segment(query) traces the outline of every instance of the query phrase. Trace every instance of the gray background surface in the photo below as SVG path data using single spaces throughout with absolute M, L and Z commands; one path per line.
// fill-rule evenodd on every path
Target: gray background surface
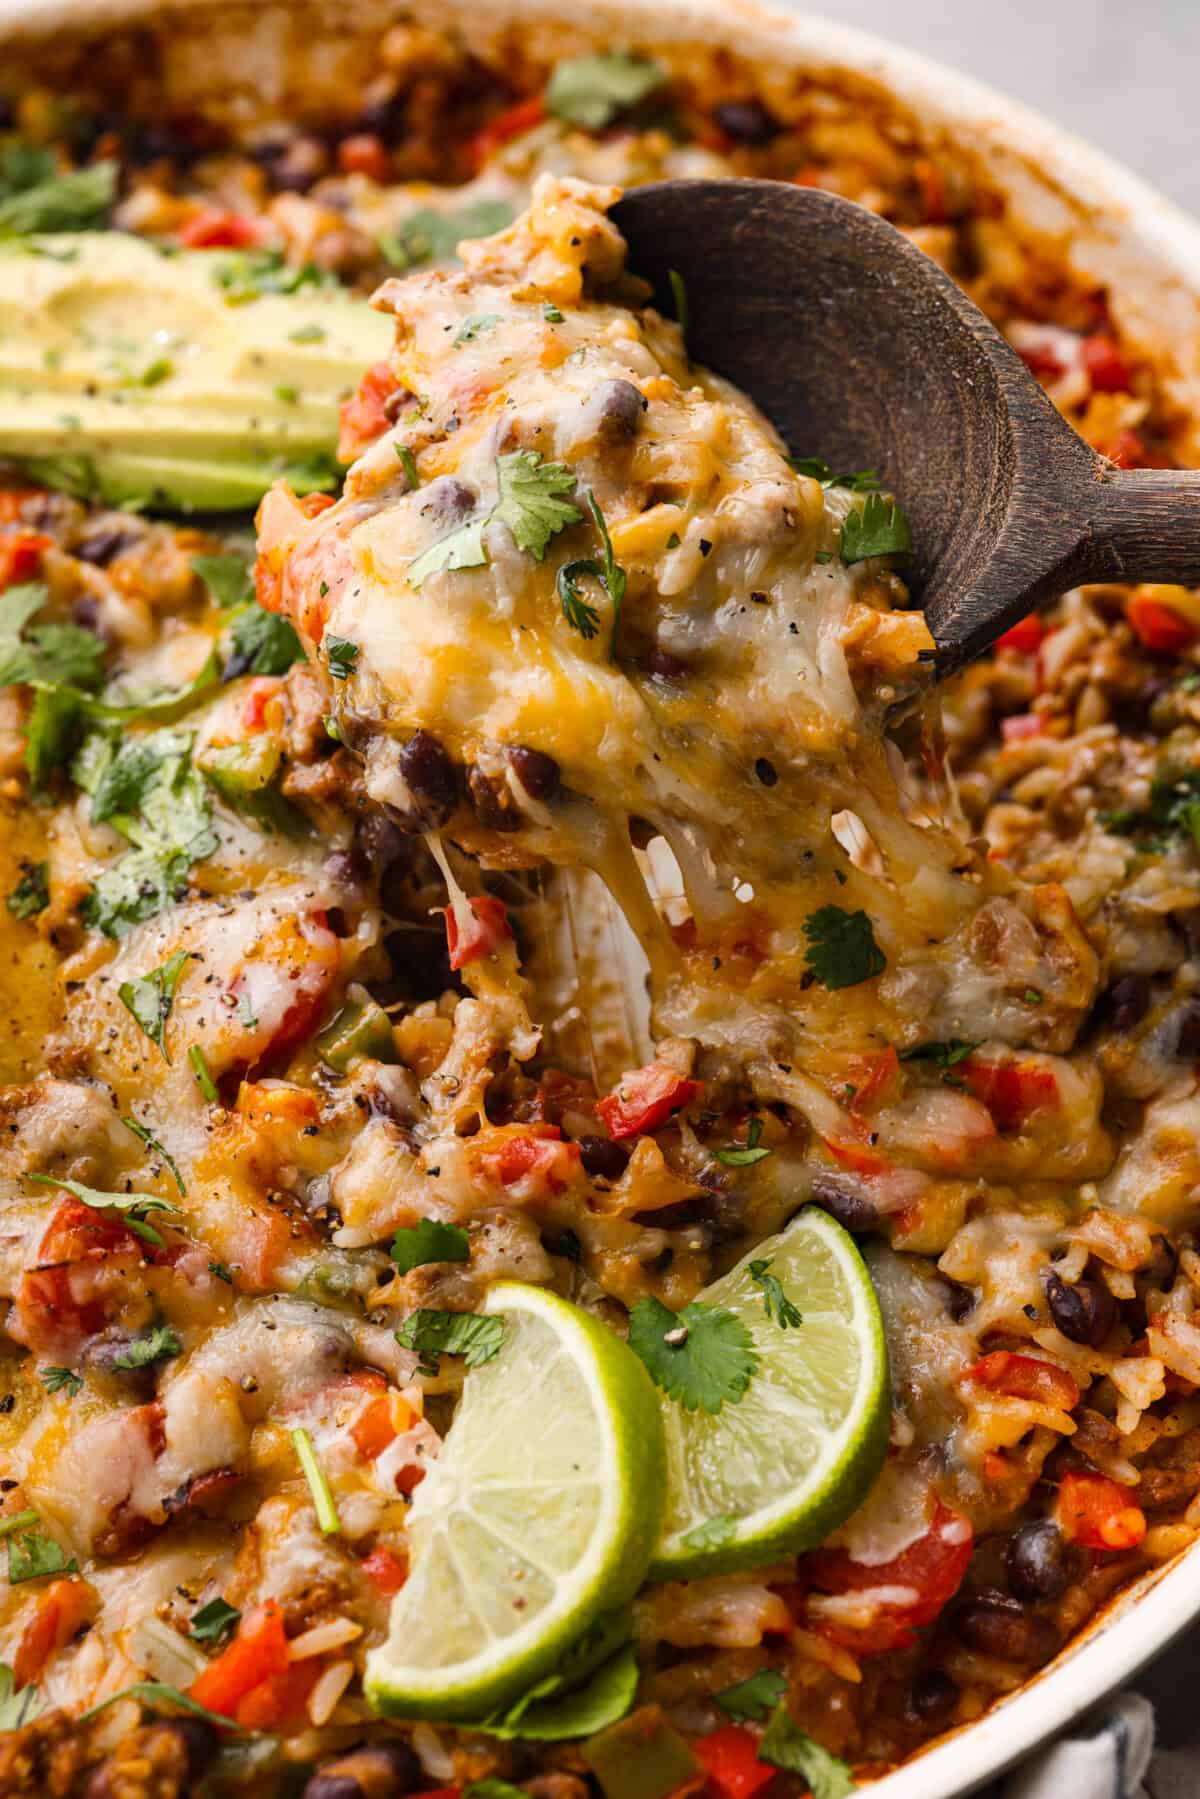
M 963 71 L 1023 100 L 1113 155 L 1191 211 L 1200 212 L 1200 0 L 902 0 L 816 0 L 801 10 L 829 13 L 844 23 L 877 33 Z M 1159 1742 L 1170 1748 L 1189 1746 L 1200 1756 L 1200 1629 L 1195 1629 L 1134 1683 L 1156 1704 Z M 1200 1763 L 1187 1761 L 1182 1790 L 1200 1798 Z
M 1195 213 L 1200 208 L 1200 0 L 811 0 L 804 8 L 883 35 L 966 72 L 1020 98 L 1111 153 Z

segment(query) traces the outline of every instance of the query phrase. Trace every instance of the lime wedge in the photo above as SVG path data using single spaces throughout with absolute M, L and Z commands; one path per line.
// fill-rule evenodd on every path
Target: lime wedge
M 564 1651 L 598 1614 L 627 1603 L 644 1578 L 661 1526 L 665 1460 L 657 1393 L 640 1361 L 622 1340 L 597 1319 L 543 1289 L 506 1281 L 490 1289 L 485 1310 L 504 1318 L 505 1338 L 496 1358 L 471 1370 L 441 1452 L 416 1491 L 409 1519 L 411 1575 L 392 1605 L 389 1639 L 368 1657 L 365 1689 L 376 1708 L 397 1716 L 481 1720 L 525 1691 L 557 1665 Z
M 699 1296 L 703 1301 L 730 1309 L 750 1332 L 760 1364 L 740 1402 L 724 1405 L 718 1414 L 689 1412 L 662 1395 L 668 1459 L 668 1495 L 663 1534 L 655 1554 L 652 1576 L 672 1579 L 758 1565 L 818 1543 L 856 1508 L 881 1466 L 888 1438 L 890 1405 L 887 1353 L 880 1310 L 866 1267 L 851 1237 L 824 1212 L 809 1206 L 782 1233 L 762 1243 Z M 802 1322 L 784 1329 L 764 1308 L 764 1286 L 751 1274 L 751 1264 L 765 1263 L 801 1316 Z

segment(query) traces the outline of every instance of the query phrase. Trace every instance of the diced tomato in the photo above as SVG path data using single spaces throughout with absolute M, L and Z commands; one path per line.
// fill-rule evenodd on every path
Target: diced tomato
M 286 1672 L 289 1666 L 282 1611 L 276 1601 L 268 1600 L 264 1605 L 244 1614 L 236 1636 L 192 1683 L 188 1690 L 189 1696 L 210 1710 L 227 1717 L 234 1718 L 243 1700 L 262 1683 Z
M 1047 719 L 1043 714 L 1030 712 L 1006 717 L 1001 722 L 1002 739 L 1006 744 L 1026 741 L 1046 734 Z
M 541 96 L 534 96 L 516 103 L 476 132 L 470 141 L 469 150 L 472 165 L 477 172 L 508 142 L 539 125 L 545 116 L 545 107 Z
M 1083 356 L 1094 392 L 1129 392 L 1132 386 L 1131 373 L 1114 339 L 1106 332 L 1097 332 L 1084 339 Z
M 866 1114 L 895 1094 L 901 1083 L 901 1068 L 895 1047 L 889 1046 L 887 1050 L 867 1064 L 865 1075 L 856 1083 L 850 1109 L 856 1115 Z
M 1056 1107 L 1059 1100 L 1058 1085 L 1053 1071 L 1035 1062 L 1015 1059 L 990 1061 L 972 1055 L 958 1065 L 956 1072 L 975 1096 L 987 1107 L 1001 1132 L 1016 1132 L 1037 1112 Z
M 963 1371 L 959 1381 L 974 1383 L 1010 1397 L 1030 1400 L 1069 1412 L 1079 1403 L 1080 1389 L 1069 1373 L 1039 1358 L 1004 1350 L 989 1353 Z
M 1129 1490 L 1107 1477 L 1092 1473 L 1066 1473 L 1061 1482 L 1056 1507 L 1057 1521 L 1065 1536 L 1088 1548 L 1112 1551 L 1126 1550 L 1137 1546 L 1145 1538 L 1147 1526 L 1144 1514 L 1133 1501 Z
M 512 1186 L 532 1175 L 538 1175 L 542 1183 L 552 1191 L 559 1192 L 569 1183 L 582 1156 L 578 1143 L 562 1141 L 560 1128 L 547 1124 L 534 1124 L 519 1133 L 510 1135 L 498 1149 L 487 1150 L 480 1156 L 479 1165 L 486 1177 L 499 1185 Z
M 410 1496 L 425 1478 L 428 1469 L 420 1462 L 413 1462 L 399 1469 L 396 1474 L 394 1483 L 397 1491 L 406 1497 Z
M 1156 653 L 1170 655 L 1178 654 L 1195 642 L 1200 633 L 1190 620 L 1164 603 L 1136 591 L 1125 603 L 1126 616 L 1136 635 L 1145 647 Z
M 14 1684 L 19 1689 L 38 1679 L 50 1658 L 69 1643 L 81 1627 L 95 1615 L 99 1597 L 89 1582 L 76 1578 L 53 1579 L 40 1593 L 34 1615 L 22 1634 L 13 1664 Z
M 1021 654 L 1033 654 L 1040 647 L 1045 635 L 1044 623 L 1039 613 L 1031 612 L 1002 634 L 996 641 L 995 648 Z
M 930 1528 L 922 1537 L 887 1563 L 870 1565 L 856 1561 L 843 1549 L 822 1549 L 803 1559 L 802 1568 L 820 1591 L 837 1595 L 899 1587 L 913 1589 L 917 1596 L 912 1602 L 880 1601 L 871 1620 L 859 1625 L 811 1612 L 807 1621 L 828 1639 L 862 1655 L 880 1654 L 911 1645 L 915 1629 L 934 1620 L 960 1586 L 972 1556 L 973 1533 L 967 1520 L 938 1501 Z
M 0 489 L 0 523 L 16 523 L 22 519 L 25 505 L 31 501 L 44 499 L 46 490 L 37 488 L 23 488 L 19 489 Z
M 390 1598 L 404 1586 L 408 1574 L 407 1565 L 387 1548 L 380 1546 L 365 1557 L 361 1565 L 364 1573 L 381 1597 Z
M 317 1123 L 321 1114 L 320 1102 L 316 1094 L 308 1089 L 285 1082 L 257 1082 L 243 1081 L 239 1089 L 236 1102 L 236 1111 L 255 1126 L 264 1129 L 286 1124 L 304 1130 Z
M 307 1701 L 324 1668 L 319 1657 L 309 1657 L 290 1664 L 253 1687 L 237 1705 L 235 1715 L 237 1723 L 245 1729 L 267 1731 L 305 1722 Z
M 22 1274 L 8 1328 L 11 1335 L 38 1353 L 70 1358 L 85 1338 L 101 1331 L 127 1301 L 127 1279 L 130 1263 L 165 1260 L 163 1252 L 137 1238 L 115 1215 L 87 1207 L 72 1197 L 59 1203 L 38 1248 L 38 1265 Z
M 457 971 L 469 963 L 488 957 L 513 936 L 502 901 L 488 896 L 472 898 L 469 903 L 473 918 L 471 925 L 460 932 L 458 916 L 453 906 L 446 909 L 445 915 L 448 950 L 451 969 Z
M 613 1139 L 620 1140 L 659 1128 L 673 1114 L 691 1102 L 702 1090 L 701 1083 L 684 1077 L 674 1068 L 664 1063 L 654 1062 L 640 1069 L 625 1073 L 612 1093 L 598 1100 L 596 1109 Z
M 354 394 L 340 404 L 339 415 L 340 428 L 337 452 L 339 460 L 349 463 L 364 452 L 389 427 L 388 402 L 403 386 L 387 360 L 381 360 L 368 368 Z
M 759 1737 L 743 1726 L 730 1723 L 691 1743 L 692 1751 L 705 1769 L 709 1787 L 724 1799 L 748 1799 L 775 1777 L 775 1767 L 758 1759 Z
M 374 133 L 356 133 L 342 140 L 337 149 L 338 166 L 345 173 L 358 173 L 380 184 L 386 184 L 392 177 L 392 163 L 390 155 L 382 139 Z
M 824 1143 L 836 1161 L 848 1171 L 864 1175 L 875 1175 L 887 1172 L 891 1165 L 887 1158 L 866 1145 L 855 1142 L 848 1138 L 824 1138 Z
M 350 1428 L 350 1434 L 360 1455 L 369 1460 L 375 1460 L 398 1435 L 393 1421 L 391 1395 L 385 1391 L 367 1405 L 356 1417 Z
M 0 538 L 0 590 L 34 577 L 39 571 L 42 553 L 52 545 L 52 539 L 44 534 L 30 531 L 4 533 Z
M 282 686 L 282 678 L 277 676 L 254 676 L 247 682 L 241 698 L 240 719 L 243 734 L 247 736 L 261 733 L 267 729 L 266 709 L 268 704 L 279 692 Z
M 271 231 L 269 225 L 258 217 L 223 208 L 211 207 L 203 210 L 182 226 L 176 235 L 179 243 L 187 248 L 247 248 L 260 246 Z

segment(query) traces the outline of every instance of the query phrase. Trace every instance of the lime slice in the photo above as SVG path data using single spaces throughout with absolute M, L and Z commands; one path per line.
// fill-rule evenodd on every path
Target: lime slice
M 471 1370 L 440 1455 L 416 1490 L 409 1521 L 411 1575 L 392 1605 L 389 1639 L 368 1658 L 365 1687 L 375 1707 L 397 1716 L 480 1720 L 527 1690 L 557 1664 L 563 1652 L 599 1613 L 625 1604 L 643 1581 L 661 1525 L 666 1460 L 656 1391 L 639 1359 L 611 1330 L 590 1315 L 543 1289 L 506 1281 L 490 1289 L 485 1311 L 505 1318 L 505 1341 L 494 1359 Z
M 689 1412 L 662 1396 L 668 1459 L 668 1493 L 663 1535 L 655 1554 L 652 1576 L 671 1579 L 757 1565 L 817 1544 L 856 1508 L 882 1465 L 891 1417 L 887 1353 L 880 1310 L 865 1265 L 849 1234 L 825 1213 L 811 1206 L 800 1212 L 783 1233 L 762 1243 L 699 1297 L 733 1311 L 751 1334 L 760 1365 L 740 1402 L 724 1405 L 719 1413 Z M 764 1310 L 764 1288 L 750 1273 L 750 1263 L 765 1262 L 803 1318 L 800 1325 L 784 1329 Z

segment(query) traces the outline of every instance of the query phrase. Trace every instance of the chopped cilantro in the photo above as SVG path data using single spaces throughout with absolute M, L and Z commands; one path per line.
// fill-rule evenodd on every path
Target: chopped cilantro
M 10 192 L 0 199 L 0 236 L 28 236 L 34 234 L 100 229 L 106 222 L 108 210 L 116 195 L 118 166 L 114 160 L 102 160 L 87 167 L 60 174 L 43 165 L 43 176 L 32 184 Z
M 819 457 L 789 458 L 789 464 L 794 471 L 818 481 L 824 488 L 843 487 L 857 493 L 867 493 L 878 491 L 881 485 L 878 475 L 873 469 L 849 473 L 836 473 L 824 459 Z
M 121 692 L 107 692 L 102 700 L 87 700 L 85 709 L 88 715 L 97 719 L 119 722 L 141 720 L 158 720 L 164 723 L 172 722 L 190 710 L 219 683 L 221 676 L 220 661 L 213 649 L 196 675 L 180 688 L 159 687 Z
M 766 1667 L 744 1680 L 715 1694 L 713 1703 L 738 1723 L 762 1722 L 784 1698 L 787 1690 L 787 1679 L 779 1668 Z
M 638 1659 L 630 1642 L 631 1618 L 627 1609 L 602 1613 L 559 1658 L 555 1671 L 528 1689 L 501 1712 L 474 1728 L 499 1738 L 532 1741 L 556 1741 L 590 1736 L 625 1715 L 632 1704 L 639 1677 Z
M 690 319 L 690 310 L 687 290 L 684 278 L 680 272 L 674 269 L 669 269 L 668 274 L 675 310 L 676 319 L 679 325 L 681 334 L 686 342 Z
M 217 846 L 208 791 L 191 763 L 189 734 L 162 730 L 119 744 L 108 733 L 94 732 L 85 742 L 72 765 L 73 778 L 91 796 L 94 821 L 108 820 L 129 840 L 132 849 L 103 872 L 81 906 L 85 922 L 118 939 L 143 920 L 158 913 L 184 893 L 190 866 L 212 854 Z
M 765 1314 L 782 1329 L 799 1327 L 803 1321 L 801 1312 L 787 1296 L 779 1279 L 771 1273 L 772 1258 L 752 1260 L 748 1266 L 749 1275 L 762 1288 Z
M 945 1041 L 928 1040 L 900 1053 L 900 1061 L 927 1061 L 944 1070 L 954 1067 L 969 1057 L 980 1045 L 981 1040 L 970 1041 L 953 1038 Z
M 320 1530 L 325 1535 L 340 1534 L 341 1526 L 331 1488 L 319 1462 L 308 1431 L 301 1426 L 291 1429 L 291 1439 L 310 1490 Z
M 604 553 L 603 565 L 593 559 L 578 559 L 562 566 L 558 572 L 557 588 L 564 617 L 569 626 L 589 641 L 597 635 L 599 627 L 597 611 L 579 597 L 579 583 L 585 576 L 593 579 L 607 592 L 612 604 L 609 649 L 610 659 L 614 659 L 622 605 L 626 587 L 626 573 L 615 560 L 605 519 L 593 492 L 589 489 L 586 495 L 586 504 L 601 540 Z
M 205 1101 L 210 1104 L 219 1104 L 220 1098 L 218 1090 L 212 1076 L 202 1046 L 193 1043 L 188 1050 L 188 1059 L 193 1075 Z
M 760 1144 L 762 1121 L 756 1116 L 749 1122 L 746 1146 L 734 1145 L 714 1151 L 714 1159 L 726 1166 L 736 1167 L 753 1165 L 775 1153 L 771 1148 Z
M 78 1565 L 74 1559 L 69 1560 L 59 1543 L 51 1538 L 31 1532 L 8 1534 L 8 1578 L 11 1586 L 47 1576 L 78 1572 Z
M 732 1517 L 721 1515 L 705 1521 L 688 1532 L 682 1540 L 687 1547 L 699 1550 L 711 1550 L 723 1548 L 732 1540 L 736 1530 L 736 1523 Z
M 282 405 L 293 405 L 298 403 L 300 397 L 298 388 L 290 384 L 279 384 L 274 387 L 274 396 Z
M 907 518 L 898 504 L 888 501 L 880 492 L 869 492 L 862 507 L 851 510 L 846 517 L 841 530 L 840 549 L 842 562 L 852 564 L 870 558 L 889 555 L 908 556 L 912 548 L 911 533 Z
M 557 305 L 548 302 L 543 304 L 542 313 L 545 321 L 552 324 L 564 322 L 564 315 Z
M 592 132 L 603 130 L 614 120 L 662 87 L 667 76 L 661 66 L 651 60 L 622 53 L 600 53 L 570 58 L 557 63 L 545 90 L 544 100 L 547 110 L 558 118 Z
M 468 1369 L 483 1364 L 497 1356 L 503 1341 L 505 1329 L 503 1318 L 472 1313 L 422 1309 L 410 1315 L 396 1333 L 396 1342 L 418 1353 L 422 1373 L 437 1374 L 441 1354 L 461 1355 Z
M 49 594 L 45 583 L 31 582 L 9 587 L 0 600 L 0 687 L 21 683 L 50 686 L 65 684 L 91 689 L 100 682 L 106 647 L 95 634 L 76 625 L 55 623 L 33 626 L 30 621 L 48 602 Z
M 38 1515 L 34 1509 L 25 1509 L 0 1520 L 0 1539 L 4 1539 L 37 1523 Z
M 6 1664 L 0 1662 L 0 1732 L 16 1731 L 32 1720 L 43 1708 L 43 1702 L 35 1685 L 28 1681 L 19 1692 L 15 1691 L 15 1681 L 13 1670 Z
M 240 611 L 232 623 L 231 638 L 233 653 L 224 671 L 226 681 L 243 675 L 278 676 L 284 674 L 293 664 L 305 660 L 305 653 L 295 629 L 289 620 L 253 602 Z
M 154 360 L 144 368 L 138 378 L 138 385 L 145 387 L 152 387 L 160 384 L 171 377 L 174 372 L 174 364 L 167 358 L 163 357 Z
M 454 259 L 459 241 L 488 236 L 504 228 L 514 217 L 514 208 L 504 199 L 483 197 L 452 211 L 442 212 L 429 208 L 418 209 L 407 217 L 395 231 L 379 238 L 379 247 L 384 259 L 397 268 L 406 269 L 431 261 L 448 261 Z
M 489 562 L 481 534 L 490 514 L 466 522 L 428 548 L 409 565 L 407 578 L 413 589 L 419 589 L 431 573 L 484 566 Z
M 39 914 L 49 906 L 49 863 L 44 861 L 37 864 L 22 864 L 23 872 L 20 880 L 7 897 L 7 909 L 16 918 L 26 920 Z
M 132 1338 L 127 1346 L 113 1356 L 113 1366 L 118 1369 L 130 1371 L 150 1366 L 160 1361 L 176 1357 L 182 1353 L 183 1345 L 177 1334 L 169 1327 L 159 1326 L 145 1336 Z
M 432 1263 L 465 1263 L 471 1258 L 468 1234 L 461 1227 L 428 1218 L 421 1218 L 415 1227 L 398 1229 L 394 1234 L 390 1255 L 400 1274 L 405 1275 L 415 1268 Z
M 147 1148 L 160 1157 L 171 1173 L 181 1196 L 186 1196 L 187 1189 L 174 1159 L 161 1142 L 146 1128 L 130 1117 L 123 1117 L 122 1122 Z
M 347 639 L 328 633 L 324 638 L 330 675 L 336 679 L 345 681 L 355 670 L 360 650 L 358 645 Z
M 241 1612 L 220 1597 L 216 1597 L 197 1610 L 192 1617 L 188 1635 L 196 1642 L 218 1643 L 236 1627 L 241 1617 Z
M 293 343 L 301 345 L 322 342 L 325 338 L 326 332 L 324 327 L 314 322 L 297 328 L 288 333 L 288 340 Z
M 876 942 L 871 921 L 863 910 L 851 913 L 838 906 L 829 905 L 817 909 L 804 920 L 804 929 L 808 944 L 808 966 L 818 981 L 831 990 L 838 990 L 858 984 L 882 973 L 886 966 L 886 958 Z
M 225 1714 L 211 1710 L 171 1685 L 155 1681 L 140 1681 L 123 1688 L 79 1714 L 79 1722 L 86 1722 L 126 1698 L 134 1698 L 149 1706 L 169 1704 L 226 1729 L 239 1731 L 245 1728 Z
M 233 1274 L 227 1265 L 221 1262 L 210 1261 L 208 1265 L 208 1272 L 218 1279 L 227 1284 L 233 1285 Z
M 502 322 L 502 314 L 487 314 L 473 315 L 466 320 L 453 340 L 454 345 L 458 345 L 473 342 Z
M 420 485 L 420 480 L 413 451 L 408 446 L 395 445 L 396 454 L 406 477 L 411 491 L 415 491 Z
M 117 1193 L 95 1189 L 76 1181 L 29 1171 L 23 1178 L 29 1181 L 66 1190 L 84 1205 L 97 1210 L 119 1212 L 126 1229 L 157 1247 L 164 1247 L 163 1237 L 144 1220 L 147 1212 L 172 1210 L 165 1202 L 153 1196 L 140 1193 Z
M 581 519 L 582 515 L 575 505 L 560 496 L 575 489 L 575 476 L 571 469 L 559 462 L 544 462 L 539 452 L 520 450 L 497 457 L 499 496 L 492 515 L 508 526 L 519 549 L 542 561 L 551 537 Z
M 70 1369 L 62 1366 L 52 1365 L 42 1370 L 40 1377 L 49 1395 L 64 1391 L 68 1399 L 73 1399 L 83 1386 L 83 1379 Z
M 1026 1003 L 1032 1006 L 1037 1006 L 1042 1004 L 1044 1000 L 1044 995 L 1042 991 L 1033 987 L 1029 987 L 1024 990 L 1023 998 Z
M 179 950 L 168 961 L 145 976 L 132 981 L 122 982 L 118 988 L 118 998 L 132 1015 L 144 1033 L 156 1046 L 169 1065 L 170 1057 L 165 1042 L 165 1031 L 173 1006 L 175 993 L 184 969 L 190 958 L 190 952 Z
M 224 292 L 227 305 L 241 305 L 255 300 L 266 294 L 293 294 L 308 289 L 329 291 L 340 285 L 336 277 L 313 264 L 288 264 L 279 250 L 258 248 L 235 252 L 221 257 L 212 269 L 213 282 Z
M 800 1776 L 808 1783 L 813 1799 L 845 1799 L 857 1789 L 849 1765 L 826 1750 L 793 1722 L 781 1702 L 773 1712 L 759 1743 L 757 1759 L 771 1766 Z
M 725 1404 L 741 1401 L 758 1366 L 758 1358 L 746 1328 L 732 1312 L 697 1300 L 676 1314 L 653 1297 L 637 1301 L 630 1316 L 629 1342 L 659 1387 L 688 1411 L 702 1410 L 716 1416 Z

